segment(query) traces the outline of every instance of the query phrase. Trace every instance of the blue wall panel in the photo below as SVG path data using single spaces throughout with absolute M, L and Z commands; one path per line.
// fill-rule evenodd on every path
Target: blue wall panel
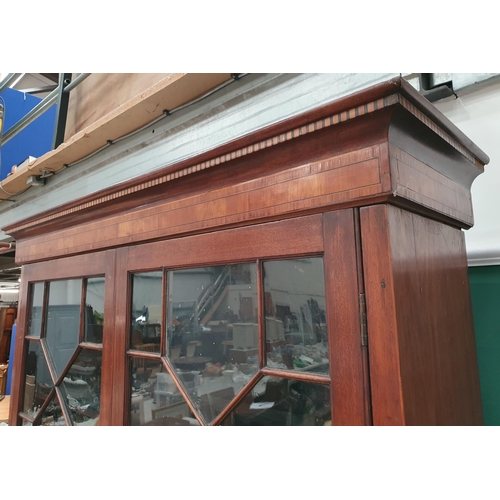
M 29 156 L 39 157 L 52 149 L 52 144 L 57 106 L 55 103 L 44 113 L 22 131 L 1 147 L 1 159 L 0 180 L 5 179 L 10 172 L 13 165 L 18 165 Z M 5 106 L 3 130 L 3 135 L 42 100 L 40 98 L 12 89 L 5 89 L 0 95 L 5 102 Z
M 9 362 L 7 375 L 6 388 L 6 395 L 10 395 L 11 386 L 12 380 L 12 373 L 14 361 L 14 356 L 16 340 L 17 329 L 17 325 L 15 323 L 12 328 L 11 337 L 11 341 L 9 358 Z

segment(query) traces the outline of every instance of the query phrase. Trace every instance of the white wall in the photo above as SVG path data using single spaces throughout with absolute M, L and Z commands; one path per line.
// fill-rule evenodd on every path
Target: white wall
M 8 290 L 2 289 L 0 293 L 0 306 L 4 307 L 8 307 L 12 302 L 17 302 L 19 298 L 19 295 L 18 290 Z
M 472 188 L 472 197 L 475 223 L 474 227 L 466 232 L 466 241 L 469 266 L 488 265 L 500 265 L 500 83 L 496 83 L 458 98 L 450 98 L 433 104 L 454 123 L 490 157 L 490 162 L 485 168 L 485 172 L 474 181 Z

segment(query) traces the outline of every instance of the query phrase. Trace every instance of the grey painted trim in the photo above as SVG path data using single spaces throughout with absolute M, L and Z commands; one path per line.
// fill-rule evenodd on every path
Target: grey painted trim
M 468 250 L 467 253 L 468 266 L 471 267 L 483 266 L 496 265 L 500 265 L 500 247 L 495 248 Z
M 487 266 L 500 265 L 500 257 L 496 258 L 486 259 L 468 259 L 468 267 L 476 267 Z
M 456 95 L 461 96 L 476 91 L 483 87 L 497 83 L 500 81 L 500 73 L 453 73 L 452 75 L 453 89 Z

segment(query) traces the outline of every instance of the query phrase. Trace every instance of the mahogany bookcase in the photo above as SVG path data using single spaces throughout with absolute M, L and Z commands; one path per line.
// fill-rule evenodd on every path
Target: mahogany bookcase
M 58 366 L 43 329 L 59 320 L 50 311 L 49 287 L 43 284 L 61 280 L 76 280 L 82 291 L 73 351 L 65 359 L 70 368 L 84 351 L 100 359 L 98 425 L 129 425 L 136 408 L 130 370 L 137 370 L 137 360 L 157 366 L 170 376 L 193 421 L 203 426 L 249 421 L 232 418 L 262 380 L 274 379 L 323 388 L 322 397 L 326 399 L 326 422 L 335 425 L 482 425 L 482 413 L 463 230 L 473 226 L 470 186 L 489 158 L 403 79 L 394 79 L 239 139 L 217 149 L 4 228 L 17 241 L 16 260 L 23 267 L 9 425 L 39 424 L 43 419 L 25 414 L 30 345 L 40 346 L 50 377 L 46 397 L 40 400 L 42 414 L 54 400 L 59 406 L 63 423 L 75 423 L 64 385 L 70 372 Z M 255 368 L 243 387 L 209 417 L 176 370 L 166 325 L 170 325 L 168 281 L 180 270 L 232 267 L 242 264 L 255 273 Z M 273 262 L 320 262 L 324 292 L 324 339 L 329 351 L 322 370 L 301 370 L 269 363 L 269 310 L 264 274 Z M 131 343 L 131 296 L 136 274 L 158 273 L 161 340 L 150 350 L 141 350 Z M 86 288 L 96 276 L 104 282 L 102 339 L 90 339 L 85 324 Z M 64 320 L 59 337 L 64 342 Z M 164 416 L 164 424 L 176 421 Z

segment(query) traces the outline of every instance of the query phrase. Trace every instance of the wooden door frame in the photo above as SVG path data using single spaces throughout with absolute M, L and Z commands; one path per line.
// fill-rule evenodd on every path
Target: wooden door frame
M 359 320 L 355 209 L 345 209 L 336 211 L 203 234 L 147 243 L 27 265 L 23 269 L 22 303 L 28 304 L 29 282 L 105 275 L 105 317 L 103 341 L 103 357 L 100 425 L 125 425 L 128 421 L 128 344 L 131 273 L 160 269 L 173 269 L 244 262 L 318 256 L 323 256 L 330 359 L 330 382 L 332 419 L 334 425 L 366 425 L 366 387 L 363 376 L 363 356 L 360 339 Z M 11 409 L 11 422 L 19 423 L 17 415 L 21 400 L 21 375 L 15 374 L 14 388 L 17 398 Z M 17 342 L 15 364 L 22 374 L 24 370 L 25 342 Z M 19 337 L 23 339 L 27 324 L 27 307 L 21 309 Z
M 64 258 L 33 264 L 23 265 L 21 275 L 21 283 L 19 295 L 19 314 L 17 323 L 16 340 L 13 365 L 12 384 L 12 393 L 9 414 L 9 425 L 20 425 L 22 420 L 19 416 L 22 406 L 22 400 L 24 392 L 22 388 L 26 354 L 26 337 L 28 325 L 30 304 L 30 292 L 32 283 L 72 279 L 87 278 L 95 276 L 108 276 L 114 260 L 114 250 L 110 250 Z M 111 342 L 113 338 L 113 320 L 104 323 L 103 332 L 103 366 L 109 366 L 110 370 L 103 370 L 101 386 L 101 397 L 105 407 L 111 404 L 110 392 L 112 385 L 112 352 Z M 104 315 L 113 318 L 112 307 L 105 289 Z M 107 416 L 108 412 L 104 408 L 103 416 L 100 420 L 100 425 L 109 425 L 109 420 Z

